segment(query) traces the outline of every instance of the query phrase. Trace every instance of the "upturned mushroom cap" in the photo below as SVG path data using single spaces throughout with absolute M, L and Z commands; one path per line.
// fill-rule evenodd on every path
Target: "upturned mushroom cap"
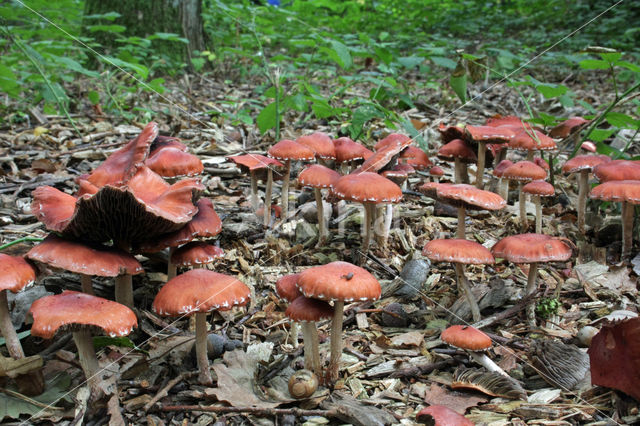
M 36 274 L 35 270 L 28 261 L 21 257 L 14 257 L 0 252 L 0 291 L 8 290 L 14 293 L 18 292 L 34 283 L 36 279 Z
M 298 176 L 298 184 L 305 187 L 320 188 L 331 188 L 341 176 L 339 173 L 322 165 L 316 164 L 306 167 Z
M 400 163 L 409 165 L 418 170 L 423 170 L 429 168 L 434 164 L 430 160 L 427 154 L 419 148 L 414 146 L 409 146 L 400 154 L 399 159 Z
M 336 162 L 340 163 L 348 161 L 367 159 L 374 153 L 363 145 L 358 143 L 347 137 L 341 137 L 333 141 L 336 155 Z
M 612 160 L 612 161 L 600 164 L 593 169 L 593 173 L 600 182 L 604 182 L 618 180 L 640 180 L 640 161 L 616 160 Z
M 303 295 L 300 291 L 297 286 L 297 282 L 300 274 L 289 274 L 283 276 L 277 280 L 275 286 L 277 295 L 281 298 L 289 302 L 293 301 Z
M 477 155 L 466 142 L 461 139 L 455 139 L 440 148 L 437 154 L 438 158 L 447 161 L 452 161 L 456 158 L 465 163 L 473 163 L 477 162 Z
M 59 237 L 51 233 L 45 240 L 33 247 L 25 256 L 31 260 L 46 264 L 54 268 L 92 276 L 114 277 L 125 274 L 132 275 L 143 273 L 143 267 L 134 256 L 124 251 L 111 247 L 99 245 L 90 246 L 77 241 L 67 240 Z
M 224 257 L 224 251 L 219 247 L 205 242 L 195 241 L 186 244 L 176 249 L 172 254 L 171 259 L 171 263 L 179 267 L 190 267 L 198 265 L 206 265 Z
M 463 239 L 439 239 L 430 241 L 423 247 L 422 254 L 433 261 L 440 262 L 448 262 L 468 264 L 492 264 L 496 262 L 490 251 L 480 244 L 475 242 Z
M 340 301 L 345 302 L 377 300 L 381 294 L 380 284 L 373 275 L 361 267 L 342 261 L 335 261 L 327 264 L 306 269 L 299 274 L 297 285 L 305 297 L 330 301 Z
M 154 312 L 164 316 L 173 316 L 188 315 L 198 312 L 209 312 L 215 310 L 227 310 L 235 306 L 241 306 L 247 303 L 250 297 L 250 290 L 246 285 L 234 277 L 203 269 L 195 269 L 179 275 L 168 281 L 157 294 L 152 306 Z
M 495 258 L 500 258 L 505 259 L 513 263 L 533 263 L 542 262 L 565 261 L 572 257 L 572 250 L 570 246 L 560 239 L 546 235 L 529 233 L 505 237 L 499 241 L 492 247 L 491 252 Z
M 390 146 L 399 147 L 407 147 L 411 143 L 411 139 L 407 136 L 402 134 L 392 133 L 387 136 L 375 144 L 374 151 L 378 151 L 382 149 L 386 148 Z
M 604 201 L 623 202 L 627 202 L 633 204 L 640 204 L 640 180 L 615 180 L 605 182 L 593 188 L 589 196 L 594 199 L 599 199 Z
M 333 308 L 326 302 L 316 299 L 307 298 L 303 296 L 297 298 L 290 303 L 285 312 L 285 315 L 293 321 L 304 322 L 314 322 L 333 317 Z
M 315 153 L 312 149 L 293 140 L 283 139 L 268 149 L 268 155 L 279 160 L 296 160 L 309 161 L 315 159 Z
M 531 161 L 519 161 L 504 170 L 502 177 L 507 179 L 521 181 L 541 180 L 545 179 L 547 174 L 545 170 Z
M 461 325 L 456 325 L 449 327 L 441 333 L 441 340 L 452 346 L 465 350 L 476 351 L 483 351 L 489 349 L 492 343 L 490 337 L 483 332 L 471 326 Z
M 455 139 L 463 139 L 464 135 L 464 128 L 459 126 L 448 126 L 444 123 L 440 123 L 437 129 L 441 136 L 441 141 L 445 144 Z
M 524 128 L 515 132 L 515 136 L 510 140 L 508 145 L 510 149 L 522 151 L 544 151 L 555 150 L 557 146 L 556 142 L 548 136 L 537 130 L 525 130 Z
M 309 148 L 315 152 L 316 158 L 329 159 L 335 159 L 336 157 L 335 148 L 331 137 L 325 133 L 321 132 L 316 132 L 309 135 L 300 136 L 295 141 Z
M 507 143 L 515 137 L 515 132 L 511 129 L 507 127 L 481 126 L 471 126 L 469 125 L 465 127 L 465 139 L 477 142 L 482 142 L 494 144 L 500 144 Z
M 543 197 L 549 197 L 555 195 L 555 190 L 553 186 L 549 183 L 543 180 L 535 180 L 528 183 L 522 187 L 522 191 L 525 193 L 531 194 Z
M 386 166 L 391 163 L 393 159 L 397 157 L 404 149 L 408 147 L 412 140 L 408 139 L 397 137 L 390 143 L 376 151 L 357 169 L 352 173 L 377 172 L 381 170 Z M 397 136 L 403 136 L 402 134 Z
M 421 186 L 420 190 L 430 197 L 436 198 L 445 203 L 458 207 L 464 207 L 470 209 L 498 210 L 506 206 L 506 201 L 498 195 L 492 192 L 479 189 L 471 185 L 465 184 L 456 184 L 436 183 L 430 182 Z
M 194 155 L 177 148 L 172 147 L 168 147 L 156 151 L 145 160 L 144 164 L 156 173 L 163 177 L 171 178 L 200 175 L 204 169 L 204 165 L 198 157 Z
M 565 138 L 570 135 L 581 129 L 591 122 L 581 117 L 572 117 L 552 128 L 549 132 L 549 136 L 553 138 Z
M 398 185 L 378 174 L 369 172 L 362 172 L 364 173 L 351 174 L 344 176 L 337 180 L 331 191 L 339 198 L 349 201 L 379 203 L 392 203 L 399 202 L 402 197 L 402 191 Z
M 284 167 L 281 162 L 273 158 L 267 157 L 263 155 L 259 154 L 247 154 L 243 155 L 239 155 L 235 156 L 227 157 L 228 160 L 232 161 L 239 166 L 252 171 L 263 169 L 265 169 L 271 166 L 278 167 Z
M 474 426 L 474 423 L 458 413 L 443 405 L 432 405 L 422 409 L 416 416 L 416 421 L 419 423 L 424 423 L 436 426 Z
M 30 334 L 46 339 L 51 339 L 60 328 L 68 328 L 73 329 L 89 327 L 93 329 L 101 329 L 106 334 L 112 337 L 128 335 L 137 325 L 137 319 L 135 313 L 127 307 L 116 302 L 79 292 L 66 290 L 59 295 L 46 296 L 35 301 L 28 312 L 33 316 L 33 323 Z
M 595 167 L 600 164 L 607 163 L 611 161 L 610 157 L 606 155 L 579 155 L 570 159 L 563 165 L 562 169 L 563 173 L 573 173 L 578 172 L 583 170 L 587 170 L 591 171 Z

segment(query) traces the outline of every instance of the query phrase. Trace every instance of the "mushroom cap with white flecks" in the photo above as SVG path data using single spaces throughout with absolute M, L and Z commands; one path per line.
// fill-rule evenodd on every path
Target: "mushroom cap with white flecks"
M 607 181 L 593 188 L 589 196 L 593 199 L 599 199 L 604 201 L 623 202 L 627 202 L 633 204 L 640 204 L 640 180 L 617 180 L 613 181 Z
M 339 198 L 349 201 L 377 203 L 392 203 L 399 202 L 402 197 L 402 191 L 400 187 L 388 179 L 375 173 L 369 172 L 361 172 L 363 173 L 352 174 L 344 176 L 337 180 L 331 192 Z
M 287 139 L 283 139 L 268 149 L 268 155 L 279 160 L 298 160 L 309 161 L 315 159 L 315 152 L 310 148 L 295 141 Z
M 137 325 L 137 319 L 135 313 L 129 308 L 119 303 L 84 293 L 66 290 L 59 295 L 46 296 L 35 301 L 29 311 L 33 318 L 33 323 L 30 334 L 46 339 L 51 339 L 60 328 L 73 330 L 85 328 L 94 329 L 101 329 L 106 334 L 112 337 L 127 336 Z
M 543 197 L 549 197 L 555 195 L 555 190 L 553 185 L 543 180 L 535 180 L 528 183 L 522 187 L 522 192 Z
M 9 290 L 16 293 L 33 284 L 36 279 L 36 274 L 35 270 L 31 264 L 21 257 L 16 257 L 1 253 L 0 254 L 0 291 Z
M 341 176 L 339 173 L 322 165 L 315 164 L 307 167 L 298 175 L 298 183 L 302 186 L 316 188 L 331 188 Z
M 171 256 L 171 263 L 179 267 L 190 267 L 200 265 L 204 265 L 212 263 L 219 259 L 224 258 L 224 251 L 219 247 L 209 243 L 200 241 L 193 241 L 175 249 Z
M 337 301 L 348 302 L 377 300 L 381 294 L 381 287 L 379 282 L 371 273 L 360 267 L 347 262 L 337 261 L 323 265 L 309 268 L 299 274 L 297 285 L 305 297 L 330 301 Z
M 505 237 L 499 241 L 492 247 L 491 252 L 495 258 L 501 258 L 514 263 L 532 263 L 543 262 L 564 261 L 570 259 L 572 255 L 572 250 L 568 243 L 561 239 L 542 234 L 527 233 Z
M 442 262 L 448 262 L 468 264 L 491 264 L 495 263 L 494 257 L 488 249 L 476 242 L 463 239 L 438 239 L 429 241 L 422 250 L 422 254 L 433 261 Z
M 565 162 L 562 168 L 563 173 L 573 173 L 585 170 L 591 171 L 596 166 L 603 163 L 607 163 L 611 161 L 610 157 L 606 155 L 578 155 Z
M 232 276 L 227 275 L 204 269 L 195 269 L 179 275 L 168 281 L 157 294 L 152 306 L 154 312 L 164 316 L 172 316 L 187 315 L 198 312 L 209 312 L 215 310 L 227 310 L 235 306 L 241 306 L 247 303 L 250 297 L 250 290 L 244 283 Z

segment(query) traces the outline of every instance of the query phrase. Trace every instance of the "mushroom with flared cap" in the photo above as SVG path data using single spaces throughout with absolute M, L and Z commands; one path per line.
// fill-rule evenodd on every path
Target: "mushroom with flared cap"
M 474 321 L 480 321 L 481 317 L 479 308 L 465 275 L 463 264 L 491 264 L 495 263 L 494 258 L 490 251 L 480 244 L 475 242 L 463 239 L 441 239 L 429 241 L 422 250 L 422 254 L 431 260 L 437 262 L 453 262 L 455 269 L 457 282 L 459 289 L 462 289 L 469 304 Z
M 265 205 L 271 202 L 270 197 L 267 203 L 266 194 L 271 194 L 271 187 L 273 180 L 273 170 L 285 167 L 282 163 L 275 159 L 258 154 L 247 154 L 228 157 L 228 160 L 232 161 L 243 171 L 248 170 L 250 174 L 251 188 L 251 195 L 250 195 L 252 210 L 258 211 L 258 180 L 266 181 L 265 196 Z
M 304 135 L 297 138 L 296 142 L 305 146 L 314 151 L 316 157 L 319 161 L 330 160 L 334 160 L 336 157 L 335 147 L 333 141 L 330 136 L 322 132 L 315 132 L 308 135 Z
M 167 282 L 160 290 L 154 300 L 152 307 L 157 314 L 164 316 L 189 316 L 195 313 L 196 323 L 196 354 L 199 371 L 199 383 L 204 384 L 211 384 L 212 380 L 207 353 L 207 340 L 206 317 L 207 313 L 216 310 L 228 310 L 236 306 L 241 306 L 247 303 L 250 297 L 250 290 L 246 285 L 234 277 L 203 269 L 195 269 L 175 277 Z
M 599 164 L 593 168 L 593 173 L 600 182 L 604 182 L 618 180 L 640 180 L 640 161 L 618 160 L 612 160 L 612 161 Z
M 396 164 L 399 154 L 411 144 L 411 139 L 404 135 L 398 134 L 391 134 L 376 144 L 376 150 L 370 157 L 366 159 L 360 167 L 356 169 L 353 173 L 372 172 L 376 173 L 388 166 L 390 167 Z
M 521 228 L 523 232 L 527 229 L 526 204 L 526 194 L 521 190 L 524 184 L 533 180 L 544 180 L 548 173 L 541 167 L 530 161 L 520 161 L 513 164 L 503 171 L 503 178 L 516 181 L 519 183 L 519 204 Z
M 640 180 L 611 180 L 603 183 L 593 188 L 590 194 L 590 198 L 606 201 L 621 202 L 622 206 L 621 209 L 623 238 L 622 242 L 621 259 L 625 259 L 631 255 L 633 243 L 634 206 L 640 203 Z
M 408 146 L 399 156 L 399 164 L 406 164 L 412 167 L 417 170 L 425 170 L 433 166 L 433 164 L 426 153 L 421 149 L 415 146 Z
M 171 263 L 177 267 L 188 268 L 205 268 L 205 266 L 218 260 L 224 258 L 224 251 L 218 246 L 202 241 L 192 241 L 176 249 L 172 254 L 171 259 Z
M 439 149 L 437 153 L 438 158 L 445 161 L 455 161 L 455 183 L 468 183 L 469 180 L 467 170 L 467 164 L 477 162 L 477 156 L 465 141 L 461 139 L 454 139 Z
M 373 152 L 360 143 L 358 143 L 347 137 L 341 137 L 333 141 L 335 149 L 336 159 L 336 164 L 341 164 L 343 173 L 348 173 L 349 169 L 354 168 L 354 164 L 356 161 L 368 159 L 373 153 Z
M 280 298 L 285 300 L 290 303 L 294 301 L 297 298 L 303 295 L 297 287 L 298 274 L 289 274 L 281 277 L 275 282 L 276 293 Z M 297 321 L 293 320 L 291 324 L 291 340 L 294 347 L 298 348 L 298 338 L 300 325 Z
M 536 212 L 535 233 L 542 233 L 542 218 L 541 197 L 550 197 L 555 195 L 555 189 L 551 184 L 543 180 L 535 180 L 528 183 L 522 187 L 522 192 L 529 194 L 533 197 L 536 208 Z
M 577 132 L 578 132 L 591 122 L 590 120 L 587 120 L 581 117 L 575 116 L 577 117 L 572 117 L 562 122 L 549 130 L 549 136 L 553 138 L 559 138 L 564 139 Z
M 151 151 L 144 164 L 160 176 L 167 178 L 189 177 L 198 175 L 202 173 L 204 169 L 204 165 L 198 157 L 183 150 L 177 147 L 173 147 L 169 146 Z
M 557 149 L 557 144 L 553 139 L 539 131 L 531 128 L 528 126 L 515 131 L 515 136 L 508 142 L 508 148 L 517 151 L 527 151 L 527 161 L 533 161 L 533 156 L 536 151 L 552 151 Z
M 600 164 L 610 162 L 611 158 L 606 155 L 579 155 L 570 159 L 563 165 L 562 169 L 563 173 L 569 174 L 574 173 L 579 173 L 578 186 L 578 204 L 577 208 L 578 224 L 579 231 L 583 234 L 585 233 L 585 215 L 587 195 L 589 191 L 590 185 L 589 187 L 588 177 L 594 168 Z
M 416 418 L 416 422 L 436 426 L 474 426 L 474 423 L 455 411 L 443 405 L 431 405 L 428 407 L 424 408 L 417 413 Z
M 514 164 L 511 160 L 505 159 L 496 164 L 493 171 L 493 175 L 498 178 L 498 193 L 503 199 L 508 200 L 509 183 L 509 179 L 504 178 L 504 171 L 509 167 Z
M 322 246 L 325 242 L 327 237 L 327 225 L 325 221 L 322 194 L 321 189 L 331 189 L 341 176 L 339 173 L 324 166 L 316 164 L 307 167 L 298 175 L 298 182 L 300 186 L 313 188 L 316 202 L 316 207 L 319 226 L 319 230 L 318 247 Z
M 523 263 L 529 264 L 529 271 L 525 295 L 530 295 L 536 291 L 536 284 L 538 264 L 542 262 L 565 261 L 571 258 L 572 254 L 572 249 L 565 240 L 551 237 L 547 235 L 530 233 L 505 237 L 499 241 L 492 247 L 491 252 L 495 258 L 501 258 L 516 264 Z M 535 303 L 531 302 L 527 307 L 527 317 L 530 325 L 535 326 Z
M 491 338 L 483 332 L 471 326 L 465 325 L 455 325 L 447 328 L 441 334 L 441 340 L 448 344 L 457 348 L 465 350 L 473 359 L 489 371 L 497 372 L 508 377 L 508 374 L 487 357 L 484 351 L 488 350 L 492 345 Z
M 327 301 L 333 301 L 334 305 L 331 334 L 331 355 L 328 370 L 328 381 L 333 382 L 338 378 L 339 364 L 342 351 L 342 344 L 341 340 L 344 306 L 344 302 L 371 301 L 379 299 L 381 294 L 381 286 L 377 279 L 370 273 L 361 267 L 342 261 L 338 261 L 319 266 L 308 268 L 299 274 L 297 285 L 305 297 Z
M 122 304 L 98 297 L 79 292 L 65 290 L 62 294 L 43 297 L 34 302 L 29 311 L 33 317 L 33 324 L 31 330 L 32 335 L 46 339 L 51 339 L 58 330 L 70 329 L 77 347 L 80 363 L 94 398 L 100 397 L 102 376 L 93 344 L 92 335 L 95 331 L 100 331 L 112 337 L 127 336 L 137 325 L 137 319 L 135 313 L 130 309 Z
M 486 148 L 487 143 L 496 144 L 506 144 L 515 137 L 515 133 L 509 128 L 504 127 L 482 126 L 471 126 L 469 125 L 465 127 L 465 137 L 467 140 L 478 144 L 477 165 L 476 179 L 475 186 L 480 189 L 483 189 L 484 185 L 483 179 L 485 166 Z

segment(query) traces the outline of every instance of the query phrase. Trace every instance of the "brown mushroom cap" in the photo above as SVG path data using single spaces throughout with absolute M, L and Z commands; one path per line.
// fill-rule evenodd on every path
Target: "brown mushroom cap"
M 322 165 L 315 164 L 307 167 L 298 175 L 298 182 L 301 186 L 317 188 L 331 188 L 341 176 L 339 173 Z
M 465 139 L 477 142 L 482 142 L 494 144 L 498 144 L 507 143 L 515 137 L 515 133 L 511 128 L 505 127 L 483 126 L 473 126 L 469 125 L 465 127 Z
M 438 158 L 447 161 L 452 161 L 456 158 L 465 163 L 473 163 L 477 162 L 477 158 L 476 154 L 464 140 L 460 139 L 455 139 L 440 148 L 437 154 Z
M 336 155 L 336 162 L 340 163 L 348 161 L 367 159 L 374 153 L 363 145 L 358 143 L 347 137 L 341 137 L 333 141 Z
M 391 143 L 387 143 L 386 145 L 375 152 L 357 169 L 352 173 L 377 172 L 392 162 L 392 160 L 398 156 L 411 142 L 411 140 L 405 137 L 399 137 L 393 139 Z
M 309 135 L 300 136 L 295 141 L 309 148 L 314 151 L 317 158 L 328 159 L 335 159 L 336 157 L 335 147 L 330 136 L 322 132 L 315 132 Z
M 572 255 L 572 248 L 560 239 L 546 235 L 529 233 L 510 236 L 504 238 L 499 241 L 492 247 L 491 252 L 495 258 L 500 258 L 505 259 L 513 263 L 530 263 L 560 261 L 568 260 Z
M 369 172 L 362 172 L 364 173 L 351 174 L 344 176 L 337 180 L 332 189 L 333 193 L 340 198 L 349 201 L 379 203 L 392 203 L 399 202 L 402 197 L 402 191 L 398 185 L 378 174 Z
M 303 296 L 297 298 L 290 303 L 285 312 L 286 316 L 294 321 L 303 322 L 315 322 L 324 319 L 332 318 L 334 312 L 333 308 L 326 302 L 317 299 L 307 298 Z
M 89 327 L 102 329 L 104 333 L 112 337 L 128 335 L 137 325 L 137 319 L 135 313 L 127 307 L 116 302 L 84 293 L 66 290 L 61 294 L 43 297 L 34 302 L 29 311 L 33 317 L 33 323 L 30 334 L 46 339 L 51 339 L 60 328 L 78 328 Z
M 32 248 L 26 255 L 28 259 L 46 264 L 54 268 L 92 276 L 114 277 L 125 274 L 132 275 L 143 273 L 143 267 L 134 256 L 124 251 L 115 248 L 100 245 L 90 246 L 80 242 L 63 239 L 51 233 L 43 241 Z
M 585 126 L 590 123 L 590 120 L 587 120 L 581 117 L 572 117 L 552 128 L 549 132 L 549 136 L 553 138 L 565 138 L 571 134 L 581 129 Z
M 374 151 L 378 151 L 382 149 L 386 148 L 390 146 L 399 147 L 406 147 L 411 143 L 411 139 L 407 136 L 402 134 L 392 133 L 387 136 L 375 144 Z
M 152 306 L 154 312 L 164 316 L 173 316 L 188 315 L 198 312 L 209 312 L 213 310 L 226 310 L 236 306 L 241 306 L 247 303 L 250 297 L 250 290 L 246 285 L 234 277 L 203 269 L 195 269 L 179 275 L 168 281 L 157 294 Z
M 604 182 L 618 180 L 640 180 L 640 161 L 616 160 L 615 160 L 597 165 L 593 170 L 594 174 L 600 182 Z
M 445 406 L 441 405 L 432 405 L 422 409 L 416 416 L 416 421 L 419 423 L 424 423 L 436 426 L 474 426 L 474 423 L 460 414 Z
M 197 241 L 193 241 L 176 249 L 172 254 L 170 261 L 173 264 L 179 267 L 190 267 L 198 265 L 206 265 L 224 257 L 224 251 L 219 247 L 205 242 Z
M 591 171 L 596 166 L 600 164 L 610 162 L 611 158 L 606 155 L 577 155 L 563 164 L 562 170 L 565 174 L 578 172 L 582 170 L 587 170 Z
M 444 123 L 440 123 L 437 129 L 441 136 L 441 141 L 445 144 L 450 142 L 455 139 L 464 139 L 464 128 L 459 126 L 448 126 Z
M 429 241 L 422 250 L 422 254 L 433 261 L 440 262 L 448 262 L 468 264 L 491 264 L 495 263 L 494 258 L 490 251 L 479 243 L 463 239 L 439 239 Z
M 172 178 L 198 175 L 203 172 L 204 166 L 200 159 L 194 155 L 177 148 L 172 147 L 168 147 L 163 149 L 158 150 L 147 158 L 144 163 L 148 167 L 153 171 L 163 177 Z
M 498 195 L 492 192 L 479 189 L 471 185 L 465 184 L 453 184 L 429 182 L 421 186 L 420 190 L 428 196 L 435 198 L 445 203 L 458 207 L 464 207 L 468 209 L 473 209 L 498 210 L 506 206 L 506 201 Z
M 297 286 L 297 282 L 300 274 L 289 274 L 283 276 L 277 280 L 275 286 L 277 295 L 281 298 L 289 302 L 293 301 L 303 295 L 300 291 Z
M 239 155 L 235 156 L 227 157 L 228 160 L 232 161 L 238 165 L 238 166 L 243 167 L 251 171 L 266 169 L 271 166 L 278 167 L 284 167 L 282 163 L 277 160 L 263 155 L 257 154 L 247 154 L 243 155 Z
M 0 291 L 8 290 L 14 293 L 16 293 L 33 284 L 36 280 L 36 274 L 35 270 L 28 261 L 21 257 L 14 257 L 0 252 Z
M 515 132 L 515 137 L 509 141 L 509 149 L 524 151 L 543 151 L 554 150 L 558 147 L 553 139 L 537 130 L 526 130 L 523 128 L 520 130 Z
M 305 297 L 331 301 L 341 301 L 345 302 L 377 300 L 381 294 L 381 288 L 379 283 L 373 275 L 361 267 L 342 261 L 335 261 L 327 264 L 306 269 L 299 274 L 297 285 Z
M 502 177 L 508 179 L 521 181 L 542 180 L 546 178 L 547 174 L 545 170 L 531 161 L 520 161 L 515 163 L 504 170 Z
M 441 340 L 448 344 L 461 349 L 473 351 L 483 351 L 489 349 L 492 343 L 489 336 L 483 332 L 471 326 L 461 325 L 456 325 L 449 327 L 441 333 Z
M 640 180 L 615 180 L 605 182 L 593 188 L 589 196 L 594 199 L 599 199 L 604 201 L 623 202 L 627 202 L 633 204 L 640 204 Z
M 413 146 L 409 146 L 400 154 L 399 159 L 400 163 L 409 165 L 416 169 L 421 170 L 427 169 L 433 165 L 428 156 L 424 151 L 417 147 Z
M 528 183 L 522 187 L 522 191 L 525 193 L 531 194 L 543 197 L 547 197 L 555 195 L 555 191 L 554 186 L 547 182 L 543 180 L 535 180 Z
M 312 149 L 293 140 L 283 139 L 268 149 L 268 155 L 279 160 L 298 160 L 309 161 L 315 159 L 315 153 Z

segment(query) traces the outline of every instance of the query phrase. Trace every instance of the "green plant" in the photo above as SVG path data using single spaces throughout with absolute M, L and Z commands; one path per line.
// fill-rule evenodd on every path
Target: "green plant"
M 561 305 L 558 299 L 549 297 L 550 298 L 544 298 L 540 299 L 536 305 L 536 312 L 537 316 L 543 319 L 547 319 L 556 314 L 558 311 Z

